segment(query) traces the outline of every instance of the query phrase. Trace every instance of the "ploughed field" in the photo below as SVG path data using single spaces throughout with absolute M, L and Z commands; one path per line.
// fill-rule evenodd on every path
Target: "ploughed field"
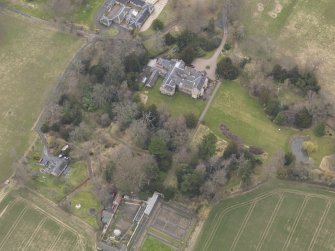
M 273 250 L 288 250 L 292 251 L 299 250 L 334 250 L 335 244 L 335 202 L 334 204 L 335 192 L 311 186 L 294 183 L 279 181 L 273 181 L 272 184 L 267 184 L 252 192 L 233 198 L 225 199 L 212 210 L 205 224 L 199 237 L 195 250 Z
M 33 251 L 40 250 L 78 251 L 87 250 L 92 250 L 92 244 L 82 231 L 82 228 L 78 230 L 78 226 L 72 221 L 68 221 L 62 217 L 63 211 L 58 215 L 53 214 L 59 209 L 50 209 L 49 206 L 44 207 L 47 202 L 43 202 L 40 198 L 33 197 L 24 190 L 22 196 L 16 192 L 12 192 L 2 198 L 0 204 L 0 250 L 29 250 Z M 41 203 L 38 205 L 31 203 L 35 198 Z
M 5 12 L 0 12 L 0 108 L 0 182 L 11 174 L 14 162 L 22 156 L 24 152 L 28 147 L 32 139 L 32 128 L 42 109 L 43 102 L 51 88 L 62 74 L 75 51 L 79 48 L 83 41 L 77 37 L 62 33 L 29 19 L 18 16 Z

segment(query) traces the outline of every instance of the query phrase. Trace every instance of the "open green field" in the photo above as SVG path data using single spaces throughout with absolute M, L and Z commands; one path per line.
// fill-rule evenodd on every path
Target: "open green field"
M 58 32 L 42 25 L 36 23 L 32 23 L 27 19 L 22 17 L 4 13 L 0 13 L 0 86 L 1 90 L 0 99 L 0 137 L 1 141 L 0 148 L 0 181 L 3 180 L 12 173 L 14 161 L 20 158 L 28 147 L 32 138 L 32 128 L 38 117 L 48 93 L 62 73 L 73 55 L 82 44 L 83 40 L 73 36 Z
M 141 251 L 171 251 L 176 250 L 171 247 L 165 244 L 157 239 L 151 237 L 147 237 L 141 249 Z
M 335 206 L 334 201 L 335 195 L 334 191 L 329 191 L 324 188 L 298 183 L 294 183 L 285 181 L 273 180 L 253 191 L 245 194 L 224 200 L 214 207 L 207 220 L 198 239 L 195 250 L 275 250 L 288 250 L 292 251 L 299 250 L 334 250 L 335 242 L 335 226 L 333 223 L 335 219 Z
M 0 3 L 3 3 L 10 7 L 14 9 L 38 18 L 45 20 L 52 20 L 53 18 L 62 17 L 72 22 L 86 26 L 90 28 L 95 28 L 95 16 L 100 7 L 104 4 L 105 0 L 76 1 L 62 1 L 40 0 L 35 0 L 31 1 L 27 0 L 0 0 Z
M 335 14 L 334 16 L 335 1 L 331 0 L 324 0 L 320 1 L 312 0 L 249 0 L 244 2 L 242 11 L 240 15 L 248 36 L 256 38 L 261 42 L 267 40 L 272 50 L 268 56 L 279 58 L 283 56 L 290 57 L 302 67 L 315 64 L 318 65 L 318 76 L 322 87 L 324 87 L 324 93 L 333 98 L 335 97 L 335 86 L 333 82 L 335 75 L 334 69 L 335 59 L 332 55 L 335 50 Z M 247 42 L 251 40 L 246 38 L 246 46 L 250 48 L 252 45 Z
M 176 93 L 173 97 L 161 94 L 159 89 L 163 79 L 159 79 L 154 87 L 155 88 L 144 88 L 141 94 L 148 95 L 147 105 L 155 104 L 157 107 L 161 105 L 166 106 L 167 110 L 174 116 L 179 116 L 191 112 L 197 116 L 201 116 L 200 115 L 206 105 L 206 101 L 193 99 L 191 96 L 182 93 L 176 90 Z
M 244 88 L 240 86 L 239 82 L 233 81 L 224 81 L 214 99 L 212 104 L 207 113 L 205 119 L 205 124 L 214 132 L 219 136 L 223 136 L 219 126 L 222 124 L 226 125 L 234 134 L 239 136 L 246 145 L 255 145 L 262 148 L 267 152 L 272 153 L 280 149 L 289 149 L 289 140 L 295 131 L 284 127 L 278 127 L 268 119 L 262 107 L 257 100 L 251 97 Z
M 69 199 L 71 203 L 71 212 L 72 214 L 77 216 L 96 229 L 98 229 L 97 216 L 97 215 L 100 210 L 101 205 L 99 200 L 92 192 L 92 186 L 90 182 L 88 182 L 83 186 L 79 188 L 75 193 L 71 195 Z M 96 213 L 94 214 L 90 214 L 89 210 L 91 209 L 95 209 Z M 78 204 L 82 205 L 81 206 L 78 210 L 75 206 Z
M 69 216 L 67 216 L 62 212 L 54 208 L 50 209 L 49 205 L 45 205 L 49 203 L 25 190 L 11 192 L 2 199 L 0 203 L 0 250 L 49 250 L 70 251 L 75 250 L 80 251 L 85 250 L 89 251 L 93 250 L 94 237 L 87 234 L 82 225 L 77 225 L 73 219 L 69 220 Z M 38 206 L 34 202 L 38 200 Z

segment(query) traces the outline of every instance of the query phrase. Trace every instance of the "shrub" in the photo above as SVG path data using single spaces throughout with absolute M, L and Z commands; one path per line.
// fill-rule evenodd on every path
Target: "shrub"
M 279 101 L 275 99 L 271 99 L 268 103 L 265 109 L 266 114 L 272 117 L 272 118 L 277 116 L 277 115 L 280 111 L 280 105 Z
M 325 124 L 326 123 L 322 122 L 318 124 L 317 124 L 313 130 L 313 131 L 315 135 L 315 136 L 320 137 L 324 136 L 325 134 Z
M 233 142 L 229 142 L 229 143 L 225 149 L 223 154 L 223 158 L 226 159 L 230 158 L 233 154 L 237 155 L 239 151 L 238 146 L 235 142 L 231 141 Z
M 169 33 L 168 33 L 164 36 L 165 44 L 169 46 L 175 43 L 176 42 L 176 38 Z
M 131 53 L 131 54 L 125 57 L 124 61 L 125 71 L 126 73 L 133 72 L 139 72 L 141 71 L 143 66 L 146 65 L 149 59 L 147 53 L 139 54 L 141 55 L 136 55 L 135 53 Z
M 204 30 L 210 34 L 213 34 L 215 31 L 215 22 L 214 18 L 211 18 L 209 21 L 208 25 L 206 26 Z
M 260 155 L 264 153 L 263 149 L 259 147 L 255 146 L 250 146 L 249 148 L 249 152 L 255 155 Z
M 153 29 L 157 31 L 158 30 L 163 30 L 164 26 L 164 24 L 161 20 L 157 19 L 155 19 L 152 24 L 153 25 Z
M 277 64 L 277 65 L 274 66 L 272 72 L 270 74 L 273 78 L 275 80 L 279 82 L 283 83 L 288 76 L 287 77 L 287 73 L 286 69 L 282 68 L 281 66 Z
M 58 123 L 54 123 L 50 128 L 51 130 L 55 132 L 59 132 L 60 128 L 59 124 Z
M 95 76 L 95 78 L 98 83 L 102 83 L 104 80 L 105 74 L 107 73 L 107 69 L 101 64 L 97 64 L 97 65 L 92 66 L 89 71 L 89 73 L 91 76 Z
M 293 153 L 291 152 L 287 152 L 284 157 L 284 164 L 285 166 L 289 166 L 291 163 L 295 161 L 295 157 Z
M 78 125 L 81 123 L 82 119 L 82 113 L 78 105 L 76 104 L 70 104 L 69 106 L 65 107 L 61 118 L 61 123 L 64 124 L 71 124 Z
M 232 47 L 233 46 L 229 43 L 225 43 L 224 48 L 224 50 L 229 51 Z
M 309 155 L 314 152 L 317 151 L 318 147 L 314 142 L 310 141 L 305 141 L 303 144 L 303 150 Z
M 312 115 L 308 112 L 307 108 L 303 108 L 303 109 L 297 112 L 295 116 L 295 122 L 294 122 L 296 127 L 301 128 L 309 128 L 312 124 Z
M 209 135 L 204 136 L 201 143 L 199 147 L 199 157 L 205 160 L 214 155 L 214 154 L 216 150 L 216 144 L 217 140 L 216 136 L 212 133 L 207 134 Z
M 188 113 L 184 115 L 186 121 L 186 125 L 188 129 L 189 128 L 191 129 L 196 127 L 198 122 L 198 120 L 196 116 L 192 113 Z
M 43 123 L 40 129 L 42 133 L 46 133 L 49 132 L 49 127 L 47 123 Z
M 200 187 L 202 184 L 203 180 L 201 174 L 189 166 L 185 165 L 183 165 L 178 169 L 176 173 L 178 185 L 179 190 L 180 189 L 181 193 L 190 197 L 192 197 L 196 196 L 200 194 Z
M 177 189 L 175 187 L 171 186 L 167 186 L 165 187 L 164 188 L 163 192 L 164 196 L 164 200 L 169 201 L 169 200 L 174 198 L 175 194 L 177 191 Z
M 68 141 L 70 136 L 70 134 L 68 129 L 62 129 L 61 128 L 60 133 L 61 138 L 62 138 L 66 141 Z
M 199 37 L 198 39 L 199 45 L 203 50 L 207 51 L 211 51 L 215 49 L 219 46 L 221 42 L 221 38 L 217 37 L 215 37 L 211 39 L 207 39 L 204 37 Z
M 239 72 L 238 68 L 233 65 L 231 59 L 227 57 L 223 59 L 218 63 L 216 71 L 217 75 L 219 75 L 219 77 L 230 80 L 234 80 L 238 77 L 239 73 Z
M 196 34 L 190 31 L 186 30 L 185 30 L 176 38 L 176 42 L 180 52 L 182 50 L 192 42 L 194 42 L 196 39 Z
M 274 123 L 280 126 L 284 125 L 285 121 L 285 116 L 284 112 L 279 112 L 275 118 L 274 121 Z
M 191 64 L 196 57 L 197 56 L 197 52 L 195 48 L 191 46 L 189 46 L 182 50 L 182 51 L 180 55 L 180 58 L 187 64 Z
M 169 169 L 172 162 L 172 157 L 167 147 L 167 145 L 163 139 L 157 137 L 153 137 L 155 138 L 152 138 L 150 144 L 148 148 L 150 153 L 154 156 L 159 166 L 159 167 L 162 171 L 166 171 Z
M 106 182 L 110 183 L 112 182 L 113 172 L 115 168 L 115 164 L 112 160 L 106 167 L 106 168 L 104 172 L 104 174 Z

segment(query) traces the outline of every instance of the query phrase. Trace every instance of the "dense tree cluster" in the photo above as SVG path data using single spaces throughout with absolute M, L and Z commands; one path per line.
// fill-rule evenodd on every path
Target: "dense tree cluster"
M 206 52 L 211 51 L 215 49 L 220 45 L 221 39 L 220 37 L 210 37 L 204 34 L 197 34 L 189 30 L 183 30 L 179 35 L 175 37 L 168 33 L 166 34 L 164 38 L 166 45 L 171 45 L 176 43 L 179 53 L 180 58 L 187 64 L 191 64 L 193 60 L 197 57 L 203 56 Z
M 290 84 L 291 84 L 299 88 L 304 94 L 308 92 L 309 91 L 318 92 L 320 89 L 320 85 L 319 87 L 318 82 L 314 73 L 309 71 L 310 72 L 302 72 L 296 67 L 292 68 L 291 70 L 287 70 L 278 64 L 273 67 L 271 74 L 269 75 L 273 77 L 274 81 L 275 80 L 281 83 L 282 83 L 286 80 L 288 80 Z
M 217 65 L 216 74 L 220 77 L 224 79 L 230 80 L 234 80 L 238 77 L 239 73 L 239 69 L 235 66 L 233 65 L 232 60 L 228 57 L 224 57 Z
M 155 19 L 152 24 L 153 29 L 157 31 L 159 30 L 163 30 L 164 26 L 163 20 L 162 22 L 160 19 Z

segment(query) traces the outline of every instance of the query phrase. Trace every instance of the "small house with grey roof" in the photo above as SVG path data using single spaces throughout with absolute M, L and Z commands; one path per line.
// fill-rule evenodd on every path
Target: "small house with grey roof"
M 176 93 L 176 89 L 189 95 L 196 99 L 203 96 L 204 92 L 208 85 L 208 79 L 205 72 L 198 71 L 191 67 L 187 66 L 182 60 L 174 59 L 169 60 L 167 59 L 159 58 L 153 60 L 149 62 L 148 66 L 152 68 L 151 74 L 156 76 L 157 72 L 164 79 L 162 84 L 160 87 L 160 92 L 167 95 L 172 96 Z M 151 87 L 153 86 L 152 82 L 149 77 L 146 86 Z

